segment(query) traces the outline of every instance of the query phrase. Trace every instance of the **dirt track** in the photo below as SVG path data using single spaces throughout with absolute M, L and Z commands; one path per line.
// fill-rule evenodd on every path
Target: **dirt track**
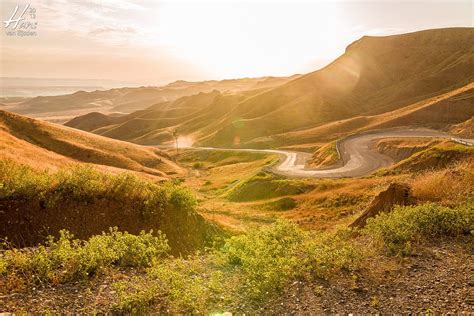
M 273 168 L 273 172 L 283 175 L 293 177 L 306 177 L 327 178 L 350 177 L 364 176 L 373 172 L 378 169 L 389 166 L 394 163 L 391 158 L 378 152 L 375 148 L 375 140 L 384 138 L 399 137 L 414 137 L 447 138 L 466 143 L 472 146 L 474 143 L 472 140 L 466 140 L 455 138 L 451 135 L 434 130 L 417 128 L 407 128 L 405 129 L 391 129 L 374 131 L 350 136 L 343 139 L 337 143 L 337 149 L 343 161 L 343 166 L 331 169 L 319 170 L 310 169 L 306 168 L 306 162 L 312 156 L 308 153 L 276 150 L 238 149 L 227 149 L 204 147 L 200 147 L 197 149 L 212 150 L 227 150 L 257 152 L 272 153 L 280 155 L 280 163 Z

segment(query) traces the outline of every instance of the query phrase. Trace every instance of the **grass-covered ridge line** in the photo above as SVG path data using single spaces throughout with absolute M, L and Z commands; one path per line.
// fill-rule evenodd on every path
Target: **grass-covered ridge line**
M 140 212 L 146 216 L 153 216 L 169 207 L 191 212 L 197 204 L 196 200 L 190 191 L 171 182 L 160 184 L 142 178 L 130 173 L 123 173 L 116 175 L 100 172 L 87 165 L 75 165 L 68 169 L 64 169 L 52 174 L 46 171 L 38 171 L 26 165 L 19 165 L 11 160 L 1 160 L 0 165 L 0 199 L 13 199 L 17 198 L 28 199 L 34 199 L 39 198 L 46 208 L 51 207 L 67 200 L 71 200 L 86 204 L 98 199 L 107 198 L 122 202 L 129 200 L 134 200 L 138 201 Z
M 271 173 L 267 173 L 262 171 L 250 178 L 241 182 L 235 186 L 226 194 L 226 198 L 231 201 L 239 202 L 246 201 L 252 201 L 299 194 L 305 193 L 313 189 L 315 187 L 303 180 L 288 179 L 284 179 Z
M 231 164 L 242 163 L 266 159 L 266 158 L 272 154 L 255 152 L 236 151 L 228 150 L 191 150 L 185 150 L 178 158 L 180 163 L 189 164 L 194 168 L 199 169 L 223 166 Z
M 418 172 L 435 169 L 441 169 L 456 163 L 470 158 L 474 153 L 474 147 L 467 146 L 457 143 L 451 141 L 447 141 L 428 148 L 418 152 L 390 167 L 377 172 L 377 174 L 382 175 L 400 174 L 410 172 Z

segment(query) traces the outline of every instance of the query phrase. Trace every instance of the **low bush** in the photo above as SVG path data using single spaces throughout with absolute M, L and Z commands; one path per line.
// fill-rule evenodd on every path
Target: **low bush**
M 170 192 L 169 196 L 169 200 L 172 206 L 176 209 L 189 212 L 193 211 L 197 205 L 197 201 L 191 190 L 187 188 L 183 187 L 173 187 L 168 191 Z
M 290 197 L 284 197 L 277 200 L 266 203 L 260 206 L 263 209 L 265 209 L 273 211 L 285 211 L 293 209 L 297 206 L 297 204 L 296 200 Z
M 203 169 L 204 167 L 204 163 L 202 162 L 195 162 L 194 164 L 193 162 L 192 168 L 197 169 Z
M 193 211 L 197 202 L 191 191 L 176 183 L 168 182 L 164 184 L 157 184 L 149 180 L 144 179 L 130 173 L 124 173 L 116 175 L 102 173 L 87 165 L 76 165 L 53 174 L 42 171 L 37 171 L 27 166 L 20 165 L 10 160 L 1 160 L 0 165 L 0 199 L 39 199 L 42 205 L 50 208 L 59 207 L 65 202 L 72 201 L 79 203 L 90 204 L 96 200 L 105 198 L 126 203 L 134 200 L 139 206 L 139 210 L 146 217 L 152 217 L 162 214 L 164 210 L 171 209 L 184 212 Z
M 433 204 L 425 204 L 416 206 L 399 206 L 389 213 L 382 213 L 376 217 L 368 220 L 366 226 L 362 232 L 373 239 L 376 243 L 390 254 L 400 254 L 405 255 L 410 253 L 412 244 L 428 240 L 434 237 L 448 235 L 454 236 L 474 227 L 474 207 L 472 203 L 455 209 Z
M 322 233 L 313 235 L 307 240 L 303 250 L 306 262 L 307 270 L 312 275 L 319 278 L 328 279 L 333 275 L 342 269 L 349 270 L 354 270 L 358 268 L 359 264 L 363 257 L 363 253 L 361 247 L 352 238 L 352 231 L 348 229 L 341 229 L 333 233 Z
M 296 224 L 283 220 L 278 220 L 274 225 L 252 231 L 245 235 L 233 237 L 226 242 L 222 252 L 228 263 L 241 268 L 245 279 L 242 291 L 246 293 L 251 300 L 260 300 L 264 298 L 270 293 L 281 290 L 289 280 L 305 276 L 314 276 L 320 278 L 328 278 L 334 273 L 343 268 L 351 269 L 356 267 L 360 256 L 358 252 L 350 242 L 344 231 L 336 234 L 324 233 L 312 233 L 304 231 Z
M 284 289 L 293 280 L 299 278 L 328 278 L 342 268 L 355 269 L 360 258 L 358 251 L 349 241 L 346 231 L 335 234 L 316 234 L 304 231 L 295 224 L 285 220 L 280 220 L 266 227 L 252 230 L 246 234 L 229 238 L 223 247 L 206 254 L 186 259 L 173 259 L 156 261 L 148 270 L 146 280 L 139 280 L 140 284 L 119 285 L 121 289 L 116 307 L 119 311 L 133 312 L 159 297 L 163 299 L 162 303 L 173 312 L 201 313 L 230 310 L 243 305 L 256 307 L 265 302 L 265 300 Z M 155 291 L 155 296 L 150 296 L 150 287 Z
M 285 221 L 277 221 L 276 223 L 268 227 L 250 231 L 248 234 L 232 237 L 227 241 L 222 250 L 222 255 L 226 260 L 227 264 L 238 267 L 242 270 L 244 281 L 242 285 L 242 291 L 247 293 L 250 298 L 254 300 L 258 300 L 264 297 L 266 293 L 276 290 L 280 290 L 288 280 L 297 276 L 302 272 L 301 265 L 302 264 L 301 257 L 302 246 L 307 237 L 307 233 L 303 231 L 295 224 Z
M 130 281 L 120 281 L 113 284 L 113 288 L 116 290 L 118 298 L 116 303 L 114 304 L 113 309 L 117 312 L 126 312 L 133 315 L 144 315 L 152 303 L 160 296 L 161 290 L 158 283 L 148 282 L 142 278 L 135 277 Z
M 237 275 L 218 269 L 213 254 L 185 259 L 181 258 L 162 261 L 156 261 L 154 265 L 148 269 L 146 277 L 138 278 L 128 282 L 118 282 L 113 285 L 117 289 L 118 299 L 114 307 L 115 311 L 131 313 L 142 312 L 152 303 L 159 299 L 162 307 L 173 313 L 203 313 L 219 309 L 236 300 L 233 282 L 237 280 Z
M 51 181 L 50 176 L 47 172 L 35 172 L 31 167 L 20 165 L 11 160 L 2 159 L 0 162 L 0 198 L 2 199 L 17 196 L 34 196 L 48 188 Z
M 143 231 L 138 235 L 133 235 L 126 232 L 120 232 L 115 228 L 111 228 L 109 232 L 94 236 L 85 242 L 74 238 L 67 230 L 61 230 L 59 239 L 50 238 L 45 246 L 21 250 L 15 249 L 5 249 L 0 254 L 0 276 L 5 286 L 10 283 L 12 279 L 20 278 L 23 285 L 51 283 L 56 284 L 78 279 L 82 279 L 112 265 L 117 266 L 146 267 L 151 265 L 153 259 L 164 256 L 169 250 L 166 239 L 160 232 L 155 236 Z
M 225 299 L 225 292 L 232 293 L 231 282 L 233 276 L 216 267 L 212 256 L 205 258 L 200 256 L 186 260 L 184 259 L 179 259 L 162 263 L 158 262 L 149 269 L 147 275 L 149 279 L 156 280 L 160 286 L 162 292 L 167 298 L 168 304 L 173 312 L 188 312 L 201 313 L 210 310 L 211 306 L 220 305 Z

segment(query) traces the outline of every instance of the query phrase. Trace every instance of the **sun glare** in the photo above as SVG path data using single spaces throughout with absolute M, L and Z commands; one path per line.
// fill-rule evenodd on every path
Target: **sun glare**
M 177 140 L 177 144 L 179 148 L 187 148 L 192 147 L 192 146 L 194 142 L 193 138 L 189 136 L 179 136 Z
M 159 8 L 160 15 L 156 39 L 160 46 L 167 47 L 171 53 L 177 55 L 186 60 L 192 60 L 212 76 L 223 74 L 228 77 L 260 76 L 269 74 L 286 75 L 304 71 L 304 69 L 334 54 L 335 47 L 343 48 L 345 44 L 343 40 L 343 21 L 338 4 L 310 3 L 278 3 L 273 5 L 245 3 L 231 4 L 216 3 L 204 4 L 166 4 Z

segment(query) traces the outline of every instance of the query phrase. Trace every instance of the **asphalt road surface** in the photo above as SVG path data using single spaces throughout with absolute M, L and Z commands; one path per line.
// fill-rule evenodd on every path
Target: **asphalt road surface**
M 372 131 L 347 137 L 337 142 L 337 149 L 342 160 L 342 166 L 329 169 L 320 170 L 310 169 L 306 167 L 307 161 L 313 156 L 309 153 L 278 150 L 238 149 L 229 149 L 205 147 L 196 147 L 196 149 L 207 150 L 241 151 L 277 154 L 280 156 L 280 162 L 271 170 L 275 173 L 291 177 L 339 178 L 342 177 L 354 177 L 367 175 L 381 168 L 389 166 L 395 162 L 391 158 L 378 152 L 375 146 L 375 141 L 383 138 L 404 137 L 402 138 L 421 137 L 451 139 L 457 142 L 472 146 L 474 145 L 474 140 L 463 139 L 457 138 L 445 133 L 434 130 L 418 128 L 410 128 L 405 129 L 391 129 Z

